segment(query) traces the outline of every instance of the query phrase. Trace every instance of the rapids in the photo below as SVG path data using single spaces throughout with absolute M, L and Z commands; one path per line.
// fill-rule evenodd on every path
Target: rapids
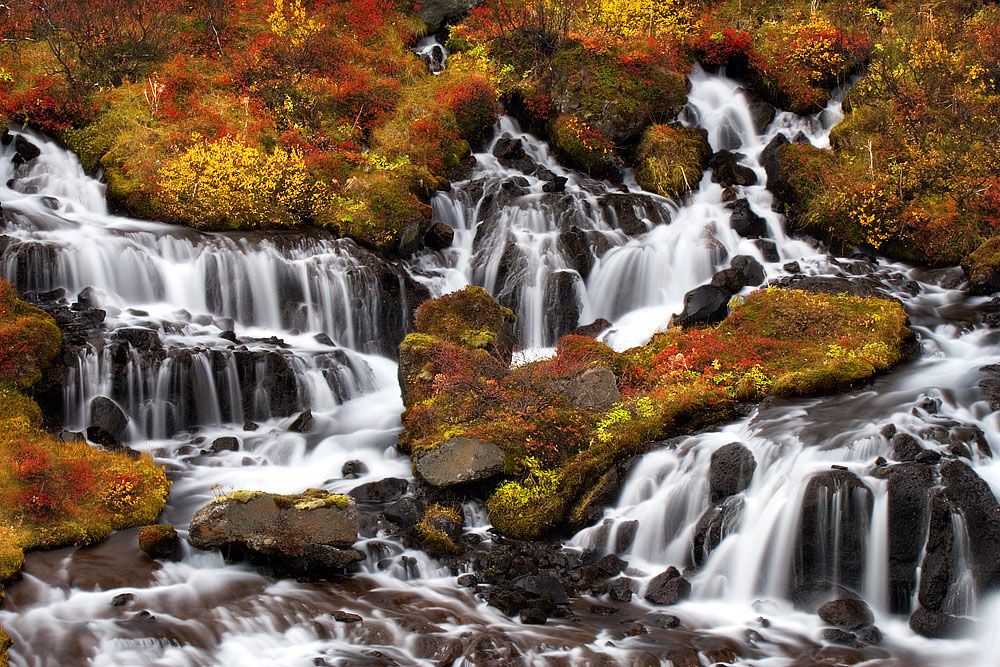
M 100 182 L 84 172 L 75 157 L 45 138 L 24 133 L 43 153 L 29 165 L 13 167 L 9 147 L 0 157 L 0 201 L 4 209 L 0 273 L 23 293 L 62 289 L 107 311 L 106 335 L 80 343 L 63 399 L 66 428 L 81 429 L 92 397 L 111 395 L 131 417 L 130 446 L 153 453 L 174 481 L 164 520 L 184 534 L 191 515 L 216 494 L 241 487 L 291 493 L 311 486 L 341 492 L 388 476 L 411 478 L 409 460 L 394 449 L 402 408 L 392 355 L 416 301 L 473 283 L 482 285 L 518 313 L 518 338 L 525 355 L 545 354 L 560 335 L 600 317 L 612 321 L 604 340 L 620 350 L 644 341 L 680 311 L 685 292 L 708 281 L 735 254 L 752 254 L 775 279 L 793 259 L 810 275 L 874 274 L 914 289 L 899 289 L 921 341 L 923 355 L 858 391 L 829 398 L 769 402 L 744 419 L 686 438 L 643 456 L 603 521 L 569 539 L 570 546 L 620 552 L 638 581 L 689 561 L 694 526 L 708 505 L 707 468 L 712 451 L 738 439 L 758 460 L 740 524 L 693 574 L 693 598 L 669 609 L 685 628 L 629 637 L 620 619 L 649 620 L 658 610 L 637 597 L 612 619 L 594 614 L 581 599 L 574 620 L 552 619 L 544 626 L 521 625 L 475 598 L 448 569 L 373 525 L 357 546 L 369 555 L 357 575 L 333 582 L 278 581 L 187 547 L 180 562 L 153 563 L 136 550 L 135 531 L 123 531 L 101 545 L 29 554 L 23 580 L 10 586 L 0 622 L 14 640 L 14 665 L 296 665 L 495 664 L 658 664 L 667 645 L 703 648 L 719 637 L 741 646 L 741 665 L 794 665 L 798 649 L 820 641 L 820 619 L 793 608 L 787 592 L 796 572 L 792 541 L 809 477 L 836 464 L 856 473 L 874 494 L 860 584 L 885 636 L 884 655 L 900 665 L 1000 665 L 1000 599 L 961 576 L 948 590 L 948 609 L 982 619 L 976 636 L 953 640 L 921 639 L 889 608 L 886 483 L 870 475 L 874 461 L 890 450 L 878 429 L 889 421 L 915 436 L 944 418 L 981 427 L 993 451 L 1000 454 L 1000 422 L 977 387 L 984 365 L 1000 362 L 1000 339 L 975 316 L 987 300 L 964 296 L 959 270 L 928 271 L 897 264 L 835 259 L 810 240 L 789 236 L 766 188 L 760 153 L 777 133 L 827 147 L 829 130 L 842 118 L 837 100 L 814 118 L 780 112 L 762 133 L 755 127 L 748 99 L 734 80 L 696 70 L 682 123 L 707 129 L 713 149 L 731 148 L 756 175 L 759 184 L 735 189 L 766 222 L 778 259 L 732 230 L 722 188 L 706 173 L 697 191 L 682 205 L 640 191 L 629 174 L 619 187 L 561 167 L 549 147 L 505 116 L 466 179 L 434 197 L 435 220 L 455 228 L 455 242 L 445 251 L 424 251 L 403 266 L 390 265 L 350 242 L 315 234 L 210 234 L 111 215 Z M 136 327 L 157 329 L 164 349 L 114 359 L 115 332 Z M 534 168 L 524 171 L 494 155 L 501 143 L 519 139 Z M 830 576 L 838 578 L 839 511 L 826 510 Z M 996 494 L 1000 492 L 1000 464 L 977 453 L 972 464 Z M 306 435 L 286 431 L 298 410 L 312 410 L 318 426 Z M 203 452 L 200 445 L 227 434 L 240 438 L 240 451 Z M 484 540 L 491 539 L 483 508 L 468 505 L 465 519 Z M 341 479 L 341 466 L 354 458 L 369 468 L 360 479 Z M 937 416 L 913 407 L 927 397 L 941 401 Z M 337 611 L 358 613 L 361 623 L 336 622 Z M 446 52 L 421 48 L 443 66 Z M 573 239 L 586 241 L 584 262 Z M 635 540 L 618 538 L 636 524 Z M 968 537 L 958 514 L 955 534 Z

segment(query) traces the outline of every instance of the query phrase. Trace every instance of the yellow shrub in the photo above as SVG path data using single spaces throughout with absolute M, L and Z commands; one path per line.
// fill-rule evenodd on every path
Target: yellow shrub
M 624 36 L 630 36 L 642 34 L 660 34 L 667 33 L 680 37 L 690 34 L 694 29 L 696 22 L 693 12 L 683 3 L 676 0 L 599 0 L 592 14 L 592 20 L 596 23 L 603 23 L 611 32 Z
M 179 157 L 161 169 L 159 183 L 167 209 L 171 214 L 196 226 L 215 229 L 291 226 L 310 213 L 315 190 L 300 151 L 276 149 L 271 155 L 229 136 L 213 142 L 198 141 Z

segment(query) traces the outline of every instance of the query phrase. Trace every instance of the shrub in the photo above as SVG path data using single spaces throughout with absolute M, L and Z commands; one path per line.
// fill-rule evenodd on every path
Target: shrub
M 555 147 L 571 164 L 593 175 L 597 176 L 611 172 L 618 163 L 611 142 L 599 132 L 588 125 L 578 117 L 570 115 L 561 115 L 549 123 L 549 132 Z

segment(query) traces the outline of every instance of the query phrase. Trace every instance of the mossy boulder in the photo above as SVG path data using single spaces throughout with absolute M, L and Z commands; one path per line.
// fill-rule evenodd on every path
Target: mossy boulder
M 697 188 L 711 153 L 704 130 L 667 125 L 652 125 L 645 130 L 636 152 L 635 163 L 635 177 L 640 186 L 647 190 L 669 197 L 679 199 Z
M 461 535 L 464 522 L 462 515 L 457 509 L 436 504 L 432 504 L 427 507 L 422 518 L 415 526 L 416 533 L 423 542 L 426 550 L 432 554 L 437 555 L 456 553 L 459 549 L 457 542 Z
M 271 561 L 286 570 L 310 574 L 342 569 L 364 558 L 363 554 L 350 548 L 358 539 L 358 519 L 355 500 L 349 496 L 312 489 L 299 494 L 283 495 L 243 490 L 235 491 L 215 499 L 196 512 L 191 521 L 188 539 L 192 546 L 201 549 L 222 551 L 228 558 Z
M 995 237 L 983 243 L 963 261 L 962 267 L 968 277 L 969 285 L 969 293 L 977 295 L 988 295 L 1000 291 L 1000 237 Z
M 486 502 L 493 526 L 504 535 L 532 539 L 549 535 L 567 525 L 579 529 L 594 512 L 588 501 L 595 484 L 620 461 L 643 452 L 655 441 L 733 417 L 739 401 L 757 400 L 770 395 L 802 395 L 844 390 L 898 362 L 911 336 L 904 308 L 896 301 L 836 294 L 814 294 L 792 289 L 766 288 L 733 305 L 732 313 L 716 326 L 668 330 L 644 345 L 619 353 L 594 340 L 575 335 L 562 338 L 554 357 L 513 368 L 500 368 L 495 358 L 484 355 L 491 363 L 474 364 L 457 352 L 473 348 L 427 344 L 423 361 L 434 376 L 408 401 L 400 443 L 419 467 L 421 459 L 442 443 L 469 440 L 489 443 L 502 452 L 504 477 Z M 577 394 L 566 392 L 567 380 L 588 375 L 610 375 L 620 398 L 613 404 L 574 400 Z M 450 367 L 460 372 L 450 376 L 445 373 Z M 428 306 L 427 313 L 441 306 Z
M 164 559 L 168 560 L 176 558 L 180 550 L 180 541 L 176 529 L 169 525 L 156 524 L 142 527 L 138 535 L 139 549 L 154 559 Z
M 487 479 L 501 472 L 504 459 L 504 452 L 495 444 L 472 438 L 458 436 L 451 438 L 432 448 L 414 451 L 412 455 L 414 472 L 434 487 L 445 487 Z

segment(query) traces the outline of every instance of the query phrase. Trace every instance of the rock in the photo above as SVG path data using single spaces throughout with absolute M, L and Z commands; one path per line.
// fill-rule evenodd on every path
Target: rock
M 439 25 L 445 22 L 453 22 L 462 18 L 465 14 L 483 3 L 483 0 L 421 0 L 416 11 L 417 16 L 431 26 Z
M 970 452 L 974 450 L 981 456 L 988 458 L 992 458 L 992 452 L 984 433 L 978 426 L 970 425 L 952 427 L 948 436 L 949 443 L 956 446 L 963 445 L 969 448 Z
M 680 627 L 681 623 L 680 619 L 677 616 L 664 614 L 658 614 L 653 617 L 652 618 L 654 625 L 662 629 L 672 629 Z
M 393 502 L 401 499 L 408 489 L 408 481 L 401 478 L 386 478 L 381 480 L 367 483 L 354 488 L 348 494 L 360 503 L 375 503 L 380 504 Z
M 882 633 L 877 626 L 872 625 L 856 633 L 859 642 L 864 645 L 877 645 L 881 643 L 883 639 Z
M 924 547 L 924 534 L 927 523 L 930 489 L 935 482 L 934 468 L 929 465 L 914 463 L 906 463 L 889 467 L 887 475 L 888 510 L 889 603 L 892 613 L 909 614 L 917 580 L 916 569 Z
M 623 602 L 627 602 L 631 601 L 634 591 L 634 584 L 633 580 L 627 577 L 620 577 L 610 582 L 607 588 L 608 596 L 613 600 Z
M 259 424 L 249 420 L 246 420 L 243 425 L 243 430 L 250 432 L 257 431 L 259 428 Z
M 329 335 L 324 332 L 320 332 L 314 336 L 314 340 L 319 344 L 331 347 L 336 347 L 335 343 Z
M 683 312 L 674 318 L 674 323 L 680 326 L 687 327 L 708 324 L 715 324 L 725 319 L 728 314 L 728 304 L 732 294 L 722 288 L 712 285 L 704 285 L 688 292 L 685 296 Z
M 765 262 L 775 263 L 781 260 L 780 255 L 778 251 L 776 243 L 770 239 L 759 238 L 754 240 L 754 243 L 760 251 Z
M 168 525 L 151 525 L 141 528 L 138 535 L 138 544 L 140 549 L 153 559 L 173 560 L 180 554 L 180 540 L 175 529 Z
M 777 194 L 780 194 L 776 191 L 780 189 L 780 148 L 785 145 L 791 143 L 784 135 L 779 133 L 769 142 L 760 155 L 760 161 L 765 170 L 766 176 L 766 188 Z
M 428 521 L 432 529 L 445 535 L 454 542 L 458 540 L 462 536 L 463 525 L 462 523 L 445 514 L 434 514 Z
M 314 418 L 311 411 L 307 410 L 300 413 L 293 421 L 288 428 L 288 431 L 299 433 L 307 433 L 312 432 L 314 425 Z
M 622 572 L 627 566 L 627 562 L 613 554 L 607 554 L 597 561 L 596 565 L 600 575 L 606 578 L 614 577 Z
M 710 283 L 713 286 L 720 287 L 730 294 L 736 294 L 744 287 L 742 277 L 736 269 L 732 268 L 728 268 L 719 271 L 714 275 Z
M 432 449 L 415 452 L 411 455 L 415 473 L 420 477 L 433 486 L 444 487 L 486 479 L 501 472 L 504 456 L 503 451 L 495 444 L 467 437 L 453 437 Z
M 569 604 L 569 598 L 561 581 L 556 577 L 544 574 L 528 575 L 520 577 L 514 581 L 514 588 L 521 591 L 529 598 L 540 598 L 545 599 L 555 604 Z
M 710 553 L 717 547 L 724 537 L 738 528 L 745 501 L 741 496 L 731 496 L 722 502 L 707 509 L 700 518 L 695 527 L 692 539 L 692 561 L 695 566 L 700 567 L 707 561 Z
M 941 639 L 952 638 L 968 634 L 972 629 L 973 623 L 968 619 L 951 615 L 938 611 L 919 608 L 910 617 L 909 626 L 913 631 L 922 636 L 930 638 Z
M 347 623 L 354 623 L 363 621 L 363 617 L 357 614 L 340 610 L 334 610 L 331 615 L 336 622 Z
M 713 154 L 708 161 L 708 165 L 713 171 L 712 180 L 725 187 L 732 187 L 736 185 L 745 186 L 754 185 L 757 181 L 755 173 L 748 167 L 738 164 L 737 154 L 727 150 L 720 150 Z
M 748 104 L 751 118 L 758 134 L 763 134 L 768 126 L 773 120 L 776 114 L 776 110 L 774 106 L 755 95 L 750 94 L 748 97 Z
M 817 612 L 820 618 L 826 623 L 836 628 L 847 631 L 857 631 L 874 623 L 874 616 L 870 608 L 864 601 L 851 598 L 840 598 L 823 604 Z
M 897 433 L 890 439 L 890 444 L 893 458 L 899 461 L 915 461 L 920 454 L 924 452 L 924 449 L 914 437 L 906 433 Z
M 577 408 L 591 410 L 605 411 L 609 409 L 621 399 L 615 374 L 603 366 L 594 366 L 575 376 L 568 378 L 554 381 L 553 385 L 557 392 L 569 400 Z
M 737 271 L 743 286 L 758 286 L 764 282 L 766 275 L 763 267 L 754 257 L 747 255 L 738 255 L 733 257 L 730 264 L 731 268 Z
M 710 500 L 713 504 L 742 491 L 749 485 L 756 467 L 756 462 L 751 452 L 742 443 L 734 442 L 717 449 L 711 456 L 710 461 L 709 478 Z
M 845 470 L 829 470 L 815 475 L 810 479 L 805 490 L 795 549 L 795 582 L 798 588 L 811 589 L 837 583 L 850 589 L 861 590 L 865 568 L 866 547 L 873 505 L 872 491 L 854 474 Z
M 740 199 L 733 203 L 730 219 L 730 224 L 734 231 L 741 236 L 745 238 L 758 238 L 767 235 L 767 227 L 766 220 L 752 211 L 748 201 L 745 199 Z
M 599 335 L 611 327 L 613 325 L 608 320 L 601 318 L 587 325 L 580 326 L 572 332 L 575 335 L 585 336 L 596 339 Z
M 368 473 L 368 468 L 366 464 L 359 460 L 351 460 L 344 463 L 341 469 L 341 474 L 343 478 L 354 479 Z
M 240 447 L 240 442 L 238 438 L 229 436 L 226 436 L 215 439 L 210 446 L 208 451 L 212 453 L 216 453 L 224 451 L 239 451 Z
M 111 606 L 115 607 L 124 606 L 135 600 L 136 600 L 136 595 L 131 593 L 122 593 L 114 596 L 111 601 Z
M 33 160 L 41 154 L 41 149 L 22 135 L 18 134 L 15 139 L 14 144 L 15 153 L 11 161 L 17 166 L 24 164 Z
M 614 465 L 602 475 L 580 502 L 573 509 L 569 518 L 570 527 L 574 530 L 578 530 L 596 523 L 602 518 L 604 508 L 614 503 L 617 499 L 623 486 L 626 481 L 631 470 L 638 461 L 640 457 L 632 457 Z
M 865 277 L 858 277 L 850 278 L 830 276 L 815 276 L 796 275 L 779 278 L 771 283 L 777 286 L 785 288 L 797 289 L 813 293 L 834 295 L 845 294 L 867 298 L 871 297 L 892 300 L 894 299 L 886 290 L 884 285 L 873 279 Z
M 454 239 L 454 230 L 443 223 L 438 222 L 431 225 L 424 237 L 424 242 L 427 247 L 436 250 L 441 250 L 451 246 Z
M 417 524 L 423 516 L 425 508 L 421 502 L 412 497 L 403 497 L 387 506 L 383 511 L 385 518 L 397 525 L 404 528 L 408 528 Z
M 114 334 L 114 339 L 125 341 L 133 348 L 142 351 L 150 351 L 162 349 L 162 344 L 158 332 L 150 329 L 138 328 L 129 328 L 127 329 L 118 329 Z
M 666 605 L 673 605 L 689 597 L 691 592 L 691 586 L 688 580 L 681 576 L 679 572 L 675 567 L 671 566 L 667 570 L 653 578 L 647 586 L 644 596 L 646 600 L 655 604 Z
M 968 278 L 968 290 L 971 295 L 988 295 L 1000 291 L 1000 239 L 993 237 L 982 244 L 962 262 L 962 267 Z
M 560 270 L 550 273 L 546 280 L 544 299 L 544 323 L 545 333 L 548 340 L 555 341 L 574 330 L 579 324 L 581 301 L 580 295 L 584 289 L 583 281 L 578 273 L 573 270 Z
M 90 407 L 90 423 L 86 431 L 88 439 L 102 446 L 113 448 L 121 447 L 125 440 L 129 420 L 119 406 L 110 399 L 103 396 L 98 396 L 92 400 Z
M 227 558 L 245 558 L 257 562 L 265 562 L 277 570 L 309 575 L 320 574 L 332 570 L 340 570 L 364 558 L 364 554 L 349 548 L 358 538 L 358 519 L 355 500 L 348 496 L 312 489 L 301 494 L 286 496 L 256 491 L 236 491 L 215 499 L 195 513 L 189 528 L 189 541 L 195 548 L 222 551 Z

